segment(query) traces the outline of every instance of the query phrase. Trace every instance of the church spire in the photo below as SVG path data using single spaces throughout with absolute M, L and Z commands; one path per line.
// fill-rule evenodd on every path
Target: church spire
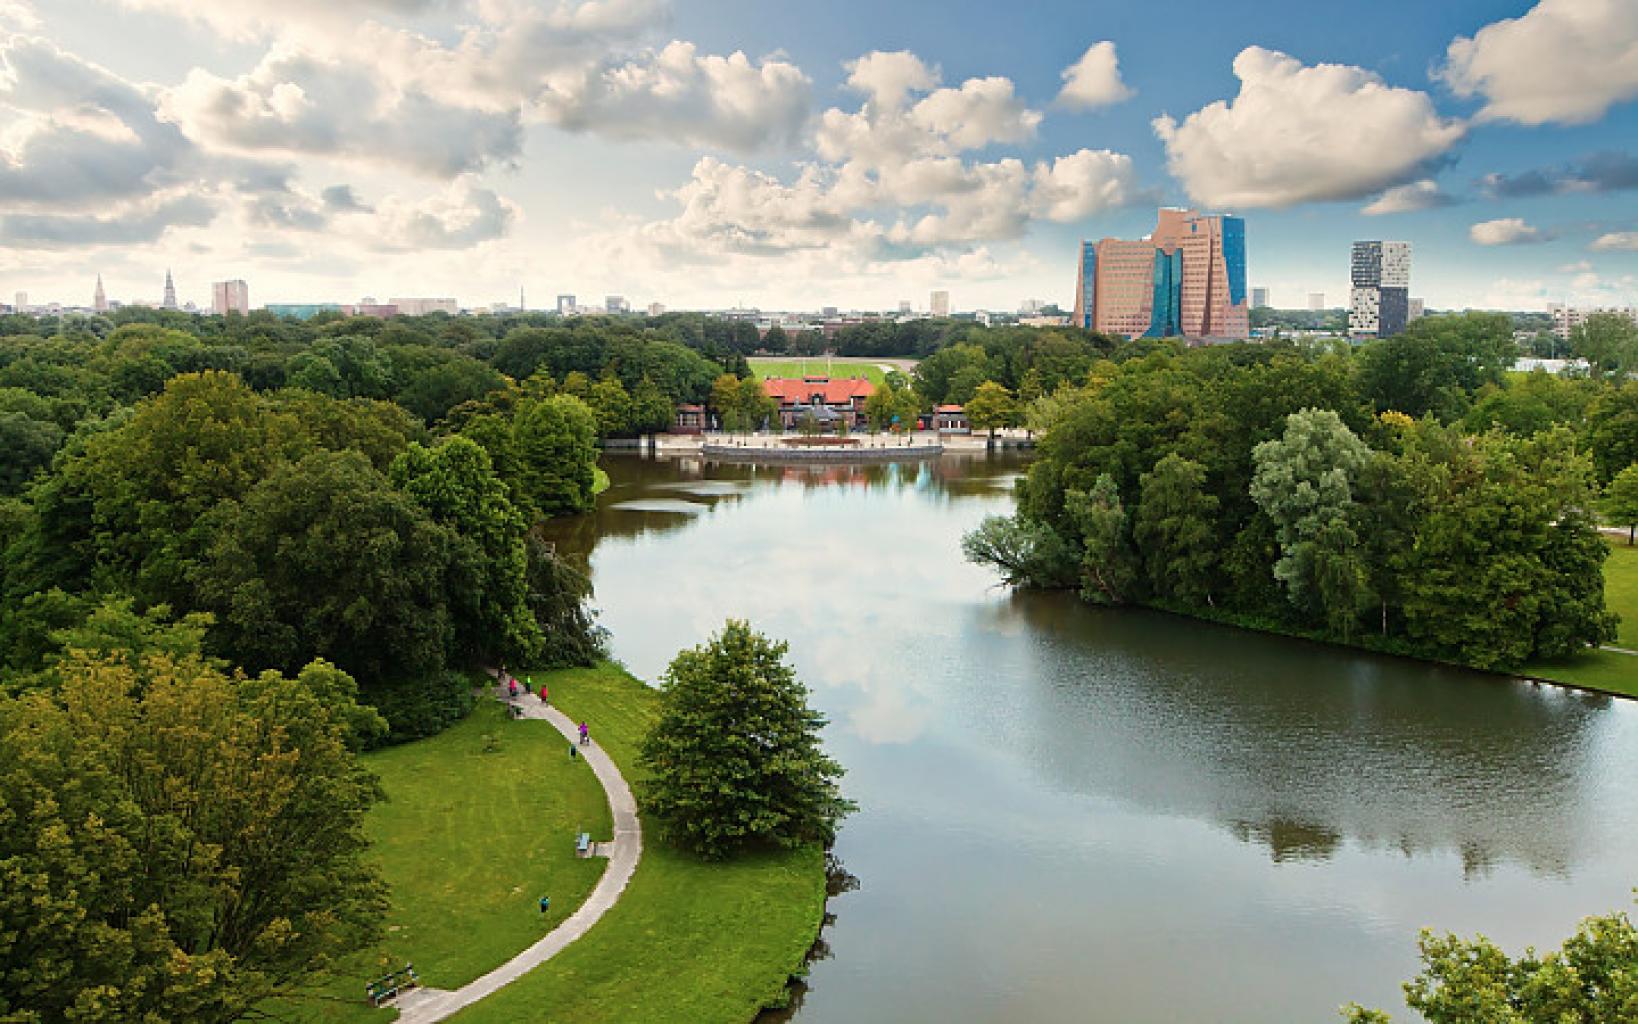
M 162 304 L 162 308 L 170 310 L 174 310 L 178 308 L 176 293 L 171 271 L 168 268 L 166 272 L 164 294 Z
M 108 309 L 108 304 L 102 279 L 99 272 L 96 279 L 96 283 L 93 301 L 93 309 L 97 312 L 106 312 Z

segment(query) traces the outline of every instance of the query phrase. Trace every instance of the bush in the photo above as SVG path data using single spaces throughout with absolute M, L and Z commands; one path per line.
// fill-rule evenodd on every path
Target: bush
M 374 707 L 388 722 L 389 733 L 373 745 L 377 747 L 395 745 L 436 735 L 465 718 L 474 706 L 473 686 L 470 680 L 456 672 L 442 671 L 417 679 L 365 689 L 361 695 L 363 701 Z

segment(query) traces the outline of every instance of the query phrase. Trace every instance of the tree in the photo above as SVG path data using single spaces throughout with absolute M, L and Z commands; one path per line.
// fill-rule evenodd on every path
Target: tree
M 213 540 L 205 561 L 191 574 L 202 606 L 216 615 L 213 648 L 251 667 L 291 671 L 318 656 L 334 662 L 369 685 L 441 671 L 454 636 L 447 591 L 454 538 L 407 495 L 396 489 L 358 453 L 317 452 L 296 463 L 279 467 L 238 502 L 226 502 L 207 517 L 206 527 Z
M 1470 940 L 1423 930 L 1419 942 L 1423 970 L 1404 986 L 1406 1004 L 1430 1024 L 1619 1024 L 1638 1019 L 1638 931 L 1624 912 L 1583 919 L 1574 935 L 1558 949 L 1539 955 L 1530 947 L 1516 961 L 1483 935 Z M 1341 1013 L 1351 1024 L 1388 1024 L 1388 1014 L 1349 1003 Z
M 778 416 L 778 401 L 767 393 L 762 380 L 754 376 L 740 378 L 738 389 L 738 400 L 741 417 L 746 430 L 757 430 L 766 422 Z
M 748 429 L 743 402 L 743 393 L 740 386 L 740 379 L 733 374 L 725 373 L 718 377 L 712 385 L 709 406 L 716 414 L 723 430 L 733 433 Z
M 1638 369 L 1638 323 L 1622 313 L 1594 313 L 1571 332 L 1571 347 L 1576 355 L 1587 360 L 1594 374 L 1610 372 L 1622 377 Z
M 746 622 L 731 620 L 709 643 L 677 654 L 663 678 L 661 717 L 642 746 L 641 761 L 648 775 L 642 800 L 670 840 L 706 858 L 716 860 L 753 845 L 795 846 L 833 842 L 839 820 L 855 806 L 840 795 L 841 766 L 822 751 L 819 735 L 827 720 L 807 705 L 808 692 L 786 661 L 787 645 L 754 633 Z
M 1250 488 L 1253 499 L 1276 526 L 1281 552 L 1273 573 L 1285 586 L 1292 604 L 1306 613 L 1325 619 L 1337 635 L 1348 637 L 1366 595 L 1363 586 L 1365 567 L 1358 553 L 1358 538 L 1351 522 L 1359 515 L 1352 489 L 1370 459 L 1370 451 L 1333 411 L 1311 408 L 1288 416 L 1283 438 L 1262 442 L 1253 451 L 1255 474 Z
M 1429 413 L 1448 421 L 1463 415 L 1473 393 L 1486 383 L 1499 384 L 1518 353 L 1511 339 L 1512 324 L 1505 314 L 1468 313 L 1419 319 L 1398 335 L 1369 342 L 1359 352 L 1360 391 L 1376 412 L 1395 410 L 1417 419 Z
M 1070 490 L 1065 494 L 1065 511 L 1082 539 L 1082 598 L 1097 604 L 1123 604 L 1137 573 L 1128 533 L 1127 515 L 1120 499 L 1117 486 L 1110 474 L 1100 474 L 1090 491 Z
M 364 831 L 364 815 L 382 794 L 355 751 L 383 723 L 356 702 L 352 680 L 319 662 L 292 679 L 271 673 L 237 681 L 196 660 L 158 655 L 137 666 L 120 660 L 74 659 L 57 667 L 58 687 L 0 701 L 0 1015 L 9 1020 L 185 1020 L 212 1023 L 239 1020 L 268 998 L 314 987 L 315 977 L 380 936 L 387 898 Z
M 597 456 L 595 419 L 586 404 L 571 395 L 564 394 L 520 405 L 512 426 L 512 449 L 515 454 L 517 479 L 513 493 L 532 518 L 576 514 L 593 506 L 594 470 Z
M 1629 547 L 1633 544 L 1635 535 L 1638 531 L 1638 461 L 1617 474 L 1605 489 L 1599 509 L 1610 522 L 1629 525 Z
M 971 399 L 966 405 L 965 410 L 968 419 L 974 428 L 987 430 L 993 440 L 996 428 L 1014 425 L 1018 409 L 1011 393 L 1005 386 L 993 381 L 986 381 L 979 386 Z
M 787 333 L 781 325 L 773 324 L 762 338 L 761 343 L 761 348 L 770 353 L 786 353 L 790 347 L 790 340 Z
M 962 538 L 962 551 L 968 561 L 993 568 L 1001 574 L 1003 584 L 1015 587 L 1063 588 L 1074 586 L 1079 570 L 1079 560 L 1073 548 L 1049 526 L 1016 515 L 1010 516 L 988 516 Z
M 617 377 L 610 376 L 600 379 L 590 387 L 586 401 L 595 419 L 598 436 L 606 438 L 631 432 L 632 399 Z
M 1150 586 L 1157 595 L 1182 601 L 1211 603 L 1212 579 L 1217 560 L 1218 539 L 1213 523 L 1220 501 L 1206 490 L 1206 472 L 1204 466 L 1173 453 L 1160 460 L 1152 471 L 1141 478 L 1140 502 L 1133 523 L 1133 531 Z
M 675 418 L 675 406 L 651 378 L 644 376 L 632 393 L 631 429 L 640 434 L 663 432 L 671 427 Z

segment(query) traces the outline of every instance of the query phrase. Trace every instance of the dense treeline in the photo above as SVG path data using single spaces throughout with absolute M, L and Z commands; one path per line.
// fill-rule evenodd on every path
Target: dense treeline
M 1604 608 L 1601 566 L 1607 551 L 1595 528 L 1601 488 L 1638 459 L 1638 382 L 1507 375 L 1514 351 L 1506 317 L 1469 314 L 1421 320 L 1403 335 L 1347 351 L 1309 351 L 1276 344 L 1210 347 L 1127 346 L 1030 406 L 1030 422 L 1040 433 L 1039 456 L 1020 485 L 1017 515 L 988 520 L 965 541 L 969 557 L 997 566 L 1012 584 L 1078 587 L 1090 601 L 1144 603 L 1489 668 L 1513 668 L 1533 658 L 1565 655 L 1613 638 L 1614 618 Z

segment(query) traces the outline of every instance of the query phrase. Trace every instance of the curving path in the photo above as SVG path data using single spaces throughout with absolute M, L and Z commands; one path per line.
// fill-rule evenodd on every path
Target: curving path
M 457 990 L 412 989 L 392 1004 L 400 1010 L 400 1024 L 429 1024 L 443 1019 L 497 991 L 543 963 L 584 934 L 614 905 L 632 877 L 641 855 L 641 830 L 632 791 L 611 759 L 595 742 L 579 750 L 604 788 L 612 813 L 614 829 L 613 843 L 597 842 L 594 849 L 610 858 L 608 866 L 585 902 L 557 927 L 508 962 Z M 533 696 L 510 702 L 522 709 L 522 717 L 548 720 L 571 744 L 578 740 L 578 725 L 551 705 L 542 705 Z

